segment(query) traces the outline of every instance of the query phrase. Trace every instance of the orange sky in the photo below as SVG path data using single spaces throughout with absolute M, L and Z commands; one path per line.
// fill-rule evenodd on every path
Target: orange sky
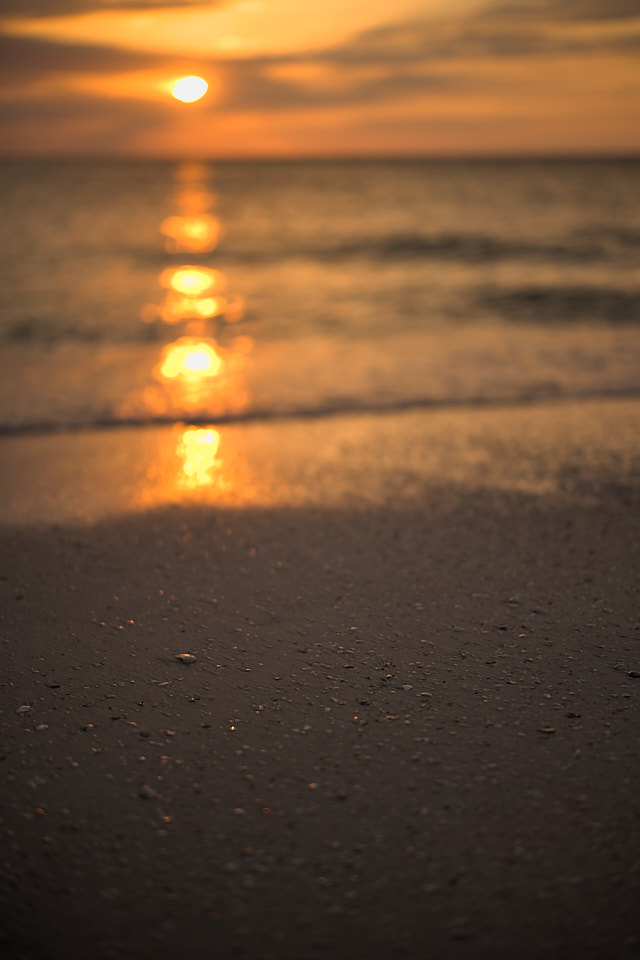
M 5 155 L 211 156 L 222 157 L 431 154 L 640 153 L 640 10 L 637 0 L 355 0 L 81 0 L 0 0 L 1 24 L 0 151 Z M 207 95 L 196 104 L 180 104 L 170 97 L 171 84 L 183 74 L 200 74 L 210 83 Z

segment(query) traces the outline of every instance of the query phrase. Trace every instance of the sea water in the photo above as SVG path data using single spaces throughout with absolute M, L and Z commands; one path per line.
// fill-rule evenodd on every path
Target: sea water
M 174 163 L 170 162 L 55 161 L 1 163 L 2 213 L 0 429 L 6 432 L 109 424 L 183 421 L 215 423 L 235 419 L 446 404 L 532 401 L 546 397 L 627 394 L 640 389 L 640 160 L 383 161 Z

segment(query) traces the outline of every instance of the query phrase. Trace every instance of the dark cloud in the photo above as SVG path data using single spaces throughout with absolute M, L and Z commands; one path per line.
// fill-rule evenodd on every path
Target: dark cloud
M 27 37 L 5 35 L 0 35 L 0 76 L 5 76 L 5 82 L 22 81 L 31 77 L 40 77 L 59 72 L 116 72 L 143 68 L 167 63 L 167 57 L 113 47 L 60 43 Z
M 19 122 L 56 125 L 84 115 L 98 121 L 108 119 L 110 123 L 113 119 L 114 115 L 113 105 L 116 106 L 115 117 L 122 115 L 122 107 L 129 109 L 124 111 L 138 120 L 149 116 L 149 105 L 147 101 L 123 100 L 109 100 L 80 93 L 67 92 L 63 98 L 34 97 L 24 101 L 13 101 L 2 103 L 0 109 L 3 120 L 10 123 Z M 157 105 L 151 104 L 151 113 Z M 166 116 L 166 107 L 162 112 Z
M 571 28 L 578 22 L 620 21 L 634 16 L 640 19 L 638 0 L 538 0 L 533 2 L 494 4 L 463 17 L 435 20 L 416 20 L 389 24 L 364 31 L 346 44 L 325 53 L 325 59 L 343 63 L 367 63 L 432 62 L 437 60 L 468 59 L 522 56 L 543 56 L 549 54 L 613 50 L 635 47 L 640 44 L 640 31 L 628 31 L 624 37 L 579 31 Z
M 469 58 L 539 54 L 549 50 L 549 39 L 537 31 L 518 31 L 510 24 L 505 24 L 499 28 L 476 21 L 467 21 L 436 23 L 432 21 L 416 21 L 402 24 L 393 24 L 363 32 L 350 43 L 324 53 L 324 59 L 336 62 L 358 64 L 414 62 L 424 62 L 457 58 Z
M 147 69 L 165 70 L 169 73 L 197 73 L 213 71 L 219 80 L 220 88 L 210 107 L 217 113 L 253 110 L 282 110 L 380 102 L 394 98 L 452 86 L 453 81 L 416 71 L 416 65 L 391 58 L 388 64 L 382 58 L 374 61 L 379 71 L 376 76 L 363 79 L 353 65 L 332 51 L 312 56 L 301 55 L 228 60 L 218 58 L 202 59 L 176 58 L 119 48 L 57 43 L 28 37 L 0 36 L 0 81 L 6 93 L 13 88 L 24 90 L 25 84 L 60 74 L 115 74 Z M 295 67 L 310 63 L 332 66 L 341 71 L 341 82 L 327 87 L 305 83 L 295 77 Z M 79 103 L 73 99 L 57 109 L 61 112 L 79 109 Z M 293 67 L 292 76 L 278 77 L 277 67 Z M 25 99 L 22 95 L 18 100 L 22 105 Z
M 379 103 L 436 90 L 441 92 L 459 85 L 457 80 L 413 71 L 405 66 L 382 68 L 377 76 L 365 79 L 346 70 L 340 77 L 341 82 L 325 86 L 320 83 L 308 83 L 293 76 L 285 79 L 273 73 L 274 61 L 228 61 L 217 65 L 216 71 L 221 80 L 221 88 L 210 109 L 217 114 L 251 110 L 280 111 L 303 108 L 307 109 Z
M 52 17 L 108 10 L 135 10 L 142 11 L 158 9 L 169 7 L 191 7 L 221 5 L 225 0 L 164 0 L 101 0 L 53 0 L 0 0 L 0 16 L 25 18 L 40 17 Z
M 640 18 L 640 9 L 637 0 L 565 0 L 565 2 L 555 4 L 560 9 L 566 6 L 566 15 L 578 19 L 607 20 Z
M 499 17 L 507 16 L 523 20 L 538 19 L 549 21 L 598 21 L 640 18 L 640 8 L 637 0 L 536 0 L 529 0 L 529 2 L 496 4 L 487 8 L 484 16 Z
M 0 35 L 0 78 L 5 94 L 0 113 L 6 143 L 12 131 L 34 127 L 56 143 L 68 129 L 69 150 L 97 150 L 117 142 L 125 152 L 136 131 L 168 122 L 171 103 L 115 99 L 111 96 L 63 94 L 53 91 L 48 99 L 35 94 L 39 82 L 61 74 L 87 75 L 154 70 L 176 73 L 214 73 L 219 81 L 215 96 L 199 108 L 220 115 L 247 112 L 278 112 L 382 104 L 435 92 L 452 94 L 500 84 L 499 77 L 479 79 L 472 65 L 474 61 L 513 57 L 537 59 L 565 53 L 587 54 L 593 51 L 627 54 L 640 46 L 640 31 L 630 29 L 609 31 L 606 37 L 571 26 L 588 18 L 603 21 L 605 6 L 592 0 L 549 0 L 545 2 L 493 5 L 480 12 L 449 20 L 400 22 L 362 32 L 344 43 L 324 50 L 254 58 L 178 57 L 106 46 L 58 43 L 34 38 Z M 628 16 L 631 5 L 624 0 L 609 0 L 606 9 L 611 20 Z M 80 0 L 53 2 L 54 10 L 94 6 Z M 129 6 L 139 9 L 163 6 L 159 1 L 128 0 Z M 320 68 L 314 81 L 304 67 L 326 68 L 327 83 Z M 8 98 L 13 90 L 17 93 L 13 105 Z M 72 129 L 74 118 L 83 130 Z
M 376 66 L 388 69 L 391 80 L 397 75 L 407 87 L 421 84 L 414 76 L 416 66 L 426 67 L 440 61 L 511 57 L 539 57 L 566 52 L 617 51 L 631 50 L 640 45 L 640 31 L 629 30 L 623 35 L 604 36 L 571 29 L 572 22 L 595 18 L 615 20 L 638 13 L 638 0 L 527 0 L 502 3 L 498 2 L 463 17 L 438 20 L 397 22 L 364 31 L 344 43 L 322 51 L 233 61 L 217 58 L 175 57 L 113 47 L 64 43 L 0 34 L 0 71 L 9 83 L 59 72 L 114 72 L 158 67 L 196 72 L 209 66 L 225 71 L 239 90 L 248 89 L 257 73 L 262 76 L 262 65 L 291 62 L 324 64 L 343 67 Z M 265 90 L 255 89 L 256 100 L 292 103 L 299 96 L 300 102 L 313 100 L 313 95 L 294 81 L 267 79 Z M 70 7 L 87 9 L 105 6 L 90 0 L 0 0 L 0 5 L 59 12 Z M 116 0 L 118 6 L 140 9 L 174 5 L 177 0 Z M 367 88 L 372 96 L 376 89 L 383 96 L 383 86 L 372 83 Z M 198 5 L 204 0 L 182 0 L 184 6 Z M 561 29 L 553 29 L 561 20 L 564 25 Z M 246 97 L 237 93 L 244 104 Z
M 169 119 L 166 104 L 130 99 L 115 100 L 68 92 L 64 98 L 57 99 L 38 97 L 0 104 L 0 126 L 3 130 L 5 145 L 3 155 L 22 155 L 34 152 L 41 154 L 86 154 L 118 155 L 127 152 L 128 147 L 139 141 L 141 134 L 165 128 Z

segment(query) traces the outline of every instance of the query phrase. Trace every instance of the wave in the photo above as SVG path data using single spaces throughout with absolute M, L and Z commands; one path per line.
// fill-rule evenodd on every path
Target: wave
M 142 325 L 128 329 L 115 329 L 111 327 L 93 327 L 89 325 L 73 325 L 66 323 L 60 325 L 45 321 L 29 320 L 20 320 L 8 325 L 1 335 L 6 341 L 25 344 L 33 342 L 45 345 L 67 341 L 86 344 L 115 343 L 149 343 L 158 342 L 162 339 L 156 329 L 150 325 L 143 327 Z
M 514 288 L 473 286 L 458 290 L 455 311 L 443 310 L 448 324 L 456 325 L 457 320 L 484 322 L 488 315 L 493 319 L 513 324 L 555 325 L 585 323 L 598 323 L 610 326 L 626 326 L 640 324 L 640 290 L 613 286 L 602 286 L 595 283 L 569 286 L 534 284 Z M 0 341 L 27 348 L 33 345 L 48 346 L 66 343 L 90 346 L 117 345 L 153 345 L 167 342 L 178 329 L 159 323 L 140 323 L 134 315 L 131 323 L 93 320 L 84 315 L 75 322 L 69 317 L 63 319 L 26 317 L 7 322 L 0 330 Z M 403 312 L 401 320 L 404 329 L 427 330 L 436 313 L 432 294 L 428 309 L 421 303 L 412 310 Z M 263 314 L 257 309 L 248 309 L 245 322 L 269 323 L 269 306 L 262 305 Z M 371 337 L 386 330 L 386 321 L 381 331 L 373 310 L 366 319 L 367 335 Z M 353 330 L 353 323 L 340 314 L 339 322 L 331 327 L 333 333 L 341 326 L 346 334 Z M 328 297 L 326 308 L 330 317 L 333 304 Z M 288 335 L 295 338 L 297 329 L 287 328 Z M 316 329 L 323 330 L 324 323 L 315 319 Z M 266 327 L 261 335 L 268 336 Z
M 609 324 L 634 324 L 640 322 L 640 290 L 627 290 L 608 287 L 586 286 L 559 287 L 532 285 L 512 290 L 489 290 L 479 294 L 477 303 L 510 322 L 524 322 L 542 324 L 581 322 L 597 322 Z
M 312 420 L 346 416 L 378 414 L 382 415 L 414 410 L 469 409 L 494 409 L 553 403 L 557 404 L 604 399 L 640 399 L 640 388 L 626 386 L 564 391 L 560 389 L 525 391 L 513 396 L 482 396 L 441 398 L 425 396 L 418 396 L 374 402 L 364 400 L 346 403 L 273 409 L 255 408 L 219 416 L 190 416 L 187 412 L 183 415 L 138 417 L 97 417 L 92 419 L 36 421 L 25 423 L 0 423 L 0 436 L 11 436 L 81 432 L 96 430 L 131 429 L 155 427 L 188 426 L 217 426 L 293 420 Z
M 481 234 L 467 233 L 445 233 L 439 235 L 397 234 L 373 240 L 363 239 L 350 244 L 339 245 L 328 251 L 320 250 L 317 255 L 338 258 L 347 256 L 368 256 L 381 259 L 427 258 L 443 258 L 475 262 L 491 261 L 509 258 L 535 257 L 547 259 L 596 260 L 603 255 L 603 248 L 595 243 L 560 243 L 554 244 L 527 242 Z
M 580 243 L 590 243 L 597 242 L 603 250 L 615 246 L 625 248 L 635 249 L 640 247 L 640 229 L 620 225 L 614 226 L 605 226 L 599 225 L 594 227 L 584 228 L 574 233 L 576 241 Z
M 416 231 L 383 233 L 379 235 L 358 235 L 353 233 L 347 238 L 324 233 L 321 241 L 317 242 L 295 232 L 289 235 L 273 234 L 261 245 L 255 245 L 255 239 L 248 233 L 241 236 L 227 235 L 211 256 L 222 266 L 259 264 L 293 260 L 337 261 L 347 258 L 362 258 L 375 260 L 458 259 L 463 262 L 487 262 L 505 259 L 535 259 L 582 263 L 600 260 L 608 262 L 617 255 L 640 250 L 640 231 L 632 228 L 594 226 L 573 231 L 565 236 L 547 240 L 469 231 L 432 233 Z M 184 261 L 185 253 L 167 253 L 163 248 L 114 243 L 109 249 L 89 250 L 85 247 L 69 249 L 67 256 L 82 259 L 85 264 L 112 257 L 123 258 L 133 266 L 158 268 Z
M 535 259 L 582 263 L 600 260 L 609 261 L 618 254 L 640 249 L 640 231 L 618 227 L 605 228 L 595 227 L 577 230 L 565 236 L 550 240 L 512 237 L 480 232 L 392 232 L 379 235 L 352 235 L 345 240 L 338 235 L 323 234 L 321 242 L 309 241 L 309 237 L 295 233 L 286 236 L 273 234 L 263 246 L 256 246 L 254 237 L 247 233 L 241 238 L 227 234 L 213 256 L 221 266 L 258 264 L 301 259 L 324 262 L 352 258 L 362 258 L 375 260 L 458 259 L 463 262 L 487 262 L 505 259 Z M 145 250 L 138 247 L 117 250 L 142 265 L 164 264 L 184 258 L 184 254 L 168 254 L 161 249 Z
M 612 256 L 613 234 L 604 239 L 594 236 L 570 237 L 564 242 L 538 242 L 478 233 L 454 233 L 428 234 L 411 232 L 390 234 L 377 237 L 357 237 L 344 242 L 337 238 L 326 244 L 282 243 L 262 249 L 230 242 L 221 246 L 219 254 L 221 262 L 261 263 L 292 259 L 327 261 L 338 261 L 347 258 L 365 258 L 376 260 L 450 259 L 476 263 L 506 259 L 531 258 L 559 260 L 570 262 L 594 261 Z M 630 232 L 623 240 L 619 238 L 620 245 L 640 247 L 640 234 L 634 241 Z
M 150 344 L 164 342 L 168 337 L 167 330 L 152 324 L 133 323 L 128 326 L 124 325 L 116 327 L 112 325 L 96 326 L 83 317 L 82 323 L 73 324 L 67 321 L 53 322 L 49 319 L 22 319 L 8 323 L 0 333 L 0 339 L 11 343 L 27 345 L 33 343 L 48 345 L 69 342 L 91 345 L 108 344 Z

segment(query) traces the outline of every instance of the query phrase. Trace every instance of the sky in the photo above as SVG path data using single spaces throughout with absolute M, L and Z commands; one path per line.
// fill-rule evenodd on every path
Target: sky
M 591 154 L 640 154 L 640 5 L 637 0 L 392 0 L 149 0 L 0 0 L 0 154 L 6 156 L 270 157 Z M 206 97 L 194 104 L 181 104 L 171 96 L 172 85 L 181 75 L 202 75 L 210 85 Z

